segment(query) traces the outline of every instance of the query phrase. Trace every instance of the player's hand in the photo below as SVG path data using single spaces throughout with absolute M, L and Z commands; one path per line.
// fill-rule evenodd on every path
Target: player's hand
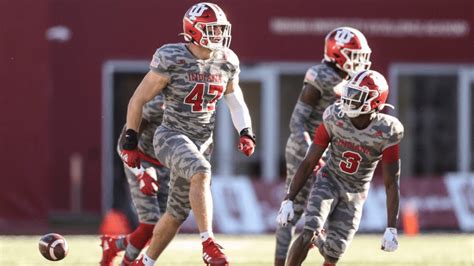
M 120 154 L 122 161 L 130 167 L 135 168 L 139 168 L 140 166 L 139 154 L 137 146 L 138 146 L 138 136 L 137 132 L 132 129 L 127 129 L 125 137 L 125 141 L 122 147 L 123 148 Z
M 120 156 L 123 162 L 129 166 L 129 167 L 138 168 L 140 167 L 140 162 L 138 149 L 134 149 L 136 150 L 123 150 L 120 152 Z
M 249 156 L 253 154 L 255 149 L 256 143 L 256 137 L 253 131 L 249 126 L 248 128 L 244 128 L 240 133 L 240 138 L 238 148 L 243 153 L 247 156 Z
M 294 216 L 293 202 L 290 200 L 284 200 L 281 204 L 281 206 L 277 217 L 276 220 L 279 225 L 285 227 L 293 220 Z
M 160 186 L 159 185 L 157 178 L 156 170 L 152 167 L 150 167 L 139 173 L 137 177 L 138 178 L 140 191 L 144 194 L 148 196 L 155 196 L 157 193 Z
M 386 227 L 385 233 L 384 233 L 381 245 L 381 249 L 388 252 L 392 252 L 396 250 L 398 248 L 397 229 L 388 227 L 387 229 Z
M 325 164 L 325 163 L 321 158 L 318 162 L 318 163 L 313 170 L 313 174 L 317 174 L 317 173 Z
M 252 155 L 254 152 L 255 148 L 255 144 L 250 137 L 246 136 L 241 136 L 240 139 L 238 149 L 248 157 Z

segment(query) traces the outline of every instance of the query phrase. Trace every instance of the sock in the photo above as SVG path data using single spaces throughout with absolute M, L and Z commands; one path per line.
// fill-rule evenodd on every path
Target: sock
M 154 260 L 147 256 L 149 255 L 145 254 L 144 255 L 142 261 L 145 266 L 154 266 L 155 260 Z
M 128 242 L 127 237 L 122 237 L 116 240 L 115 244 L 118 250 L 125 250 L 128 244 Z
M 148 224 L 140 223 L 136 230 L 128 236 L 128 240 L 129 244 L 133 245 L 134 248 L 141 250 L 146 244 L 151 237 L 152 237 L 154 225 L 152 224 Z
M 211 231 L 208 231 L 200 233 L 200 237 L 202 241 L 203 242 L 209 239 L 210 238 L 214 238 L 213 232 Z
M 132 261 L 136 259 L 139 255 L 141 251 L 141 249 L 138 249 L 131 244 L 129 244 L 126 249 L 125 252 L 125 253 L 123 258 L 125 262 Z M 124 263 L 125 265 L 127 264 L 125 263 Z

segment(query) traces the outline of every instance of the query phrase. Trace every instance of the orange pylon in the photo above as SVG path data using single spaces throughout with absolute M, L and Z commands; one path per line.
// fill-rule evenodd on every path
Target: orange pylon
M 125 214 L 121 212 L 114 209 L 111 209 L 104 217 L 99 230 L 101 234 L 110 235 L 122 235 L 127 234 L 131 232 L 131 227 Z
M 403 224 L 404 234 L 408 236 L 413 236 L 418 235 L 419 231 L 419 220 L 418 213 L 416 205 L 412 202 L 408 202 L 403 206 L 402 215 L 402 220 Z

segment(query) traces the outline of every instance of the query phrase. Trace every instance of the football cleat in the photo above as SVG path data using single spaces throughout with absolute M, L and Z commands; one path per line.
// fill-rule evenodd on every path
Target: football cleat
M 102 235 L 101 239 L 102 257 L 101 261 L 100 262 L 100 266 L 113 266 L 113 262 L 114 258 L 118 255 L 116 254 L 121 251 L 117 246 L 116 243 L 117 240 L 125 237 L 126 236 L 114 237 L 106 235 Z
M 230 264 L 229 263 L 225 255 L 221 250 L 224 248 L 215 242 L 213 238 L 208 239 L 202 243 L 203 247 L 203 260 L 207 266 L 227 266 Z

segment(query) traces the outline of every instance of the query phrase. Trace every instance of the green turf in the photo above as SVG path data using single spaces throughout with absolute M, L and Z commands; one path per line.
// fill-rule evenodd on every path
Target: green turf
M 416 237 L 399 237 L 400 249 L 393 253 L 386 253 L 379 250 L 379 242 L 382 235 L 357 235 L 348 251 L 338 265 L 417 265 L 474 265 L 474 235 L 448 234 L 436 235 L 430 234 Z M 69 255 L 61 262 L 50 262 L 42 258 L 38 250 L 38 244 L 39 236 L 0 236 L 0 266 L 27 265 L 97 265 L 100 258 L 99 237 L 91 236 L 66 236 L 69 246 Z M 226 237 L 221 235 L 217 237 L 220 243 L 225 247 L 225 251 L 231 260 L 231 265 L 248 265 L 255 266 L 272 265 L 273 260 L 274 240 L 272 235 L 258 236 L 238 236 Z M 197 235 L 185 235 L 177 237 L 169 246 L 156 265 L 203 265 L 200 256 L 200 242 Z M 314 249 L 309 255 L 304 265 L 321 265 L 321 258 Z

